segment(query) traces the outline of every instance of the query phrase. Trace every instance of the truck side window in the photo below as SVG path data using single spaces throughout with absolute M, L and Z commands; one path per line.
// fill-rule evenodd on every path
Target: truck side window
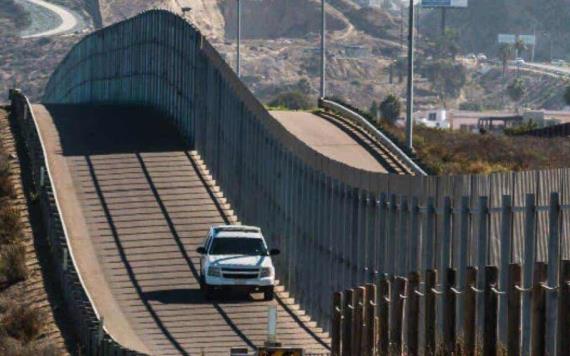
M 205 243 L 205 248 L 207 252 L 209 251 L 212 240 L 212 236 L 209 234 L 207 238 L 206 245 Z

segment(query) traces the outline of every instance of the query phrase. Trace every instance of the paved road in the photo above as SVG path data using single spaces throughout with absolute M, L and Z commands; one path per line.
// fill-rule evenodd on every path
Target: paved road
M 52 28 L 29 34 L 22 36 L 22 38 L 27 38 L 44 37 L 57 35 L 65 33 L 71 31 L 79 24 L 74 14 L 62 7 L 58 5 L 41 0 L 23 0 L 38 6 L 44 9 L 44 11 L 52 12 L 55 15 L 60 19 L 59 23 Z
M 324 155 L 353 167 L 375 172 L 387 173 L 388 171 L 360 144 L 349 135 L 334 124 L 318 116 L 308 112 L 294 111 L 272 111 L 271 113 L 285 128 L 311 147 Z
M 265 339 L 267 308 L 270 303 L 278 305 L 278 336 L 284 344 L 304 347 L 313 352 L 323 352 L 329 342 L 328 337 L 309 320 L 281 289 L 278 301 L 264 302 L 260 297 L 228 296 L 213 303 L 204 300 L 197 279 L 199 259 L 195 249 L 201 245 L 210 225 L 225 222 L 223 208 L 215 204 L 212 195 L 203 182 L 191 153 L 174 130 L 156 115 L 144 110 L 74 106 L 35 106 L 34 110 L 47 146 L 50 169 L 54 172 L 56 188 L 75 256 L 78 256 L 79 268 L 98 309 L 105 318 L 106 327 L 121 343 L 141 351 L 159 355 L 186 354 L 227 355 L 229 347 L 261 345 Z
M 550 72 L 557 74 L 563 74 L 567 75 L 570 74 L 570 68 L 566 67 L 557 66 L 548 64 L 538 63 L 525 63 L 525 67 L 541 69 Z

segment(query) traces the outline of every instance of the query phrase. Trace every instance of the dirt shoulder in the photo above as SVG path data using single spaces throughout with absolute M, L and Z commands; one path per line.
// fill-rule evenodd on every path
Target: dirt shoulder
M 61 299 L 50 280 L 49 261 L 42 251 L 47 251 L 42 241 L 43 230 L 39 224 L 38 205 L 34 202 L 33 193 L 23 188 L 28 177 L 23 167 L 27 163 L 21 160 L 16 145 L 13 128 L 10 126 L 7 109 L 0 108 L 0 187 L 0 226 L 0 268 L 0 352 L 4 355 L 66 355 L 75 348 L 72 338 L 63 335 L 71 335 L 66 329 L 61 306 Z

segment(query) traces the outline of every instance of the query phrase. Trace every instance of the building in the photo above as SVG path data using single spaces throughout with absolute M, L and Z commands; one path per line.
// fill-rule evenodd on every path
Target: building
M 384 0 L 355 0 L 355 2 L 359 5 L 363 7 L 375 7 L 379 8 L 383 6 Z

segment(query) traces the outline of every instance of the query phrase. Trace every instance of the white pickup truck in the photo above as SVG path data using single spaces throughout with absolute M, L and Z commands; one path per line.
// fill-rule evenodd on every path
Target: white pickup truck
M 205 244 L 196 251 L 201 254 L 200 267 L 200 283 L 206 299 L 211 299 L 213 291 L 223 289 L 244 290 L 248 292 L 264 292 L 264 300 L 272 300 L 274 296 L 275 272 L 271 257 L 280 253 L 277 249 L 268 250 L 267 246 L 260 228 L 251 226 L 233 225 L 223 225 L 210 228 Z

